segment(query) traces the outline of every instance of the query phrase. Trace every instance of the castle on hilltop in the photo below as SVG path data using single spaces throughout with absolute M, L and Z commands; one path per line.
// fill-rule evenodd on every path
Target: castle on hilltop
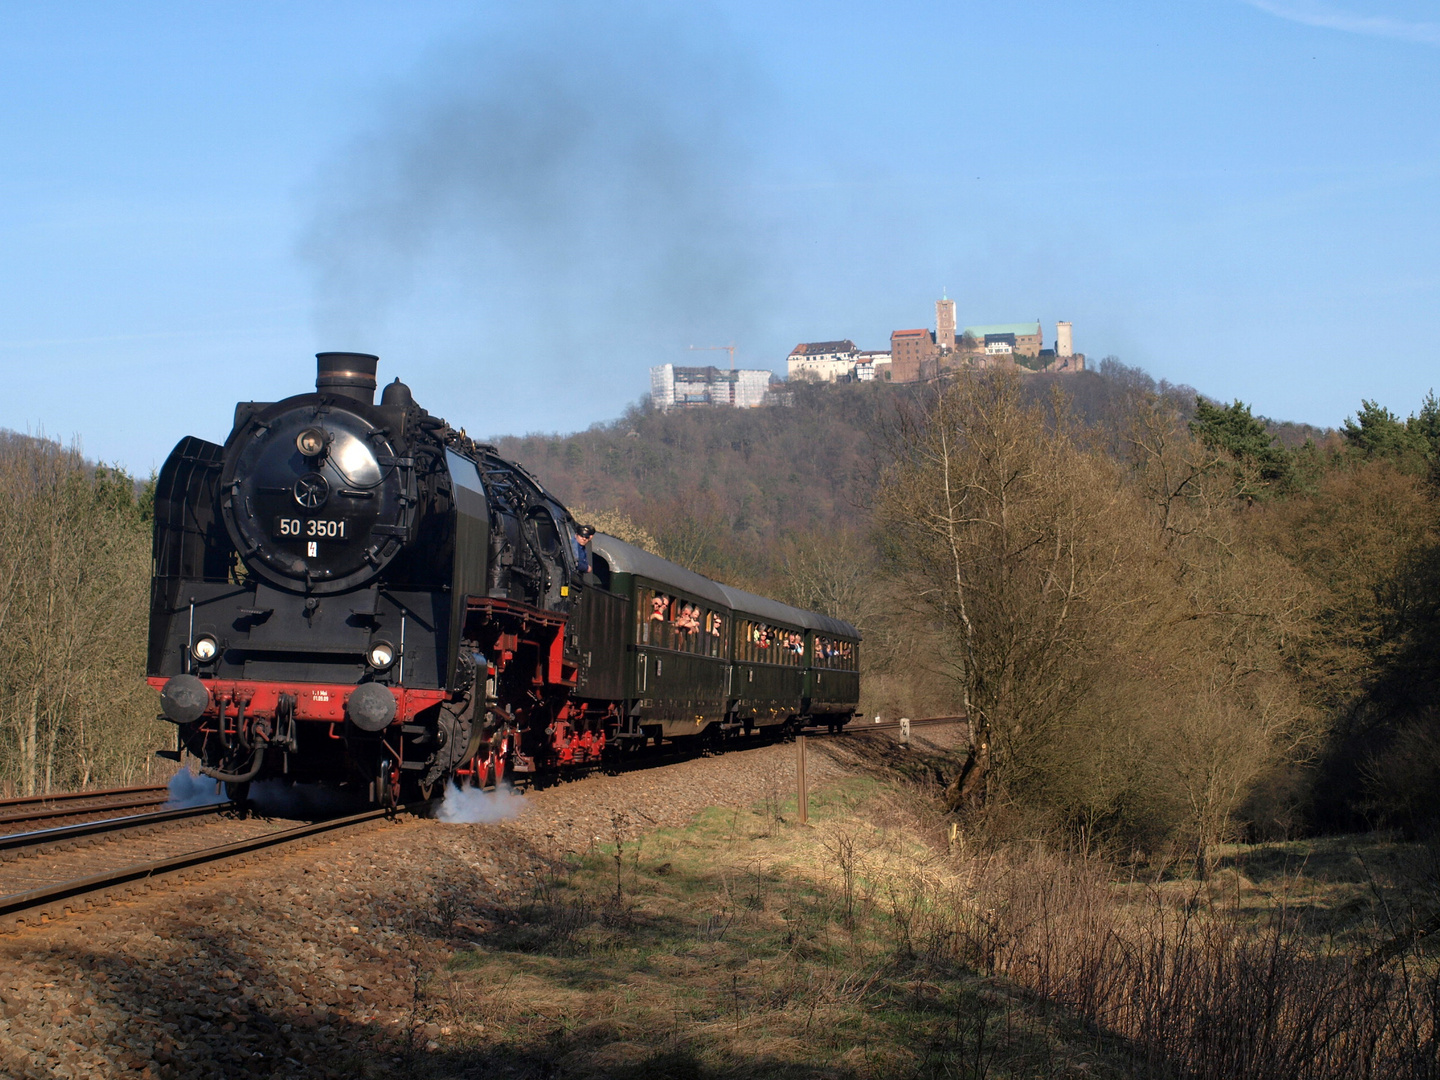
M 880 379 L 898 383 L 924 381 L 950 371 L 1012 365 L 1033 372 L 1073 373 L 1085 370 L 1085 356 L 1074 351 L 1072 323 L 1057 322 L 1053 348 L 1045 348 L 1040 321 L 970 326 L 957 332 L 955 302 L 946 296 L 936 301 L 936 328 L 892 331 L 889 352 L 863 352 L 850 340 L 799 343 L 788 357 L 787 372 L 788 378 L 815 381 L 868 381 Z
M 1085 356 L 1074 351 L 1072 323 L 1057 321 L 1053 347 L 1046 349 L 1040 321 L 969 326 L 957 331 L 955 300 L 943 297 L 935 303 L 936 329 L 893 330 L 889 350 L 862 351 L 850 338 L 799 343 L 787 357 L 788 381 L 916 383 L 958 370 L 1012 366 L 1031 373 L 1073 373 L 1085 370 Z M 794 397 L 771 371 L 666 364 L 652 366 L 650 401 L 657 410 L 720 407 L 750 408 L 793 404 Z

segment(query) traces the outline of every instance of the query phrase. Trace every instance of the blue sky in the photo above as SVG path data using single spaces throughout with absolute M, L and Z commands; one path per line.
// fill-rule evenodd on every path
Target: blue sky
M 575 430 L 615 416 L 646 389 L 649 364 L 692 361 L 686 346 L 736 342 L 740 364 L 780 369 L 796 341 L 846 337 L 882 349 L 892 329 L 933 324 L 933 301 L 945 288 L 966 323 L 1072 320 L 1078 346 L 1281 418 L 1336 425 L 1367 396 L 1406 414 L 1440 381 L 1432 336 L 1440 301 L 1440 9 L 1436 4 L 1195 0 L 1175 4 L 991 3 L 478 4 L 474 3 L 10 4 L 0 7 L 0 322 L 0 426 L 81 440 L 87 454 L 148 474 L 183 433 L 223 438 L 235 401 L 305 391 L 320 348 L 378 352 L 382 378 L 404 377 L 427 407 L 476 433 Z

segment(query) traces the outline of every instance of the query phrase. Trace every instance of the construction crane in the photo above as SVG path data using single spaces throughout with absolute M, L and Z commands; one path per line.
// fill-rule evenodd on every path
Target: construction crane
M 728 389 L 730 406 L 735 406 L 736 387 L 734 374 L 735 370 L 735 351 L 736 347 L 733 343 L 725 346 L 689 346 L 690 351 L 727 351 L 729 355 L 731 376 Z

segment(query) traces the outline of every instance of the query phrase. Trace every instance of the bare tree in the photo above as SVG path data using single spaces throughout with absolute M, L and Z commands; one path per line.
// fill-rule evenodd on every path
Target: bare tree
M 660 542 L 630 517 L 617 509 L 594 510 L 584 506 L 571 504 L 571 513 L 579 523 L 589 525 L 597 530 L 639 547 L 653 554 L 660 554 Z
M 1064 401 L 1027 405 L 1014 372 L 962 377 L 938 389 L 926 408 L 903 418 L 893 437 L 895 461 L 882 486 L 878 511 L 892 568 L 949 643 L 951 668 L 971 720 L 972 741 L 946 792 L 952 808 L 1005 805 L 1015 812 L 1043 813 L 1086 839 L 1113 828 L 1159 840 L 1183 836 L 1203 869 L 1208 848 L 1233 830 L 1235 812 L 1264 771 L 1303 755 L 1314 743 L 1317 725 L 1296 684 L 1294 655 L 1312 624 L 1311 592 L 1284 560 L 1257 539 L 1232 483 L 1164 400 L 1140 400 L 1116 447 L 1092 448 L 1068 424 Z
M 1062 424 L 1047 423 L 1046 410 L 1024 402 L 1016 373 L 1003 371 L 964 376 L 939 388 L 926 409 L 903 415 L 892 440 L 895 463 L 882 485 L 876 512 L 897 572 L 948 633 L 953 669 L 971 725 L 969 753 L 948 787 L 951 807 L 980 807 L 994 796 L 996 777 L 1014 777 L 1030 764 L 1024 748 L 1053 738 L 1095 675 L 1093 641 L 1125 606 L 1125 591 L 1117 587 L 1127 555 L 1121 538 L 1109 525 L 1126 496 L 1105 460 L 1079 451 Z
M 76 448 L 66 449 L 44 440 L 13 438 L 0 445 L 0 748 L 0 783 L 28 794 L 67 786 L 129 781 L 146 768 L 147 755 L 167 734 L 155 721 L 156 701 L 143 680 L 149 570 L 149 526 L 138 503 L 133 481 L 119 471 L 88 467 Z
M 1316 592 L 1311 584 L 1268 543 L 1259 527 L 1266 518 L 1246 497 L 1247 485 L 1235 482 L 1235 466 L 1193 438 L 1173 401 L 1153 396 L 1136 400 L 1128 423 L 1121 425 L 1123 451 L 1160 554 L 1155 579 L 1147 585 L 1149 618 L 1145 636 L 1157 691 L 1151 719 L 1155 738 L 1165 753 L 1156 759 L 1179 801 L 1199 869 L 1206 870 L 1209 847 L 1232 832 L 1235 812 L 1260 776 L 1281 763 L 1302 760 L 1319 744 L 1320 717 L 1301 692 L 1302 657 L 1315 633 Z

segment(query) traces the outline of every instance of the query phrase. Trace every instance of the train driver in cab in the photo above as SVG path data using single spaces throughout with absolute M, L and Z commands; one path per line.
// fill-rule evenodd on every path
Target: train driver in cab
M 575 544 L 575 551 L 578 574 L 588 574 L 591 570 L 591 564 L 588 549 L 588 543 L 596 531 L 592 526 L 582 525 L 576 529 Z

